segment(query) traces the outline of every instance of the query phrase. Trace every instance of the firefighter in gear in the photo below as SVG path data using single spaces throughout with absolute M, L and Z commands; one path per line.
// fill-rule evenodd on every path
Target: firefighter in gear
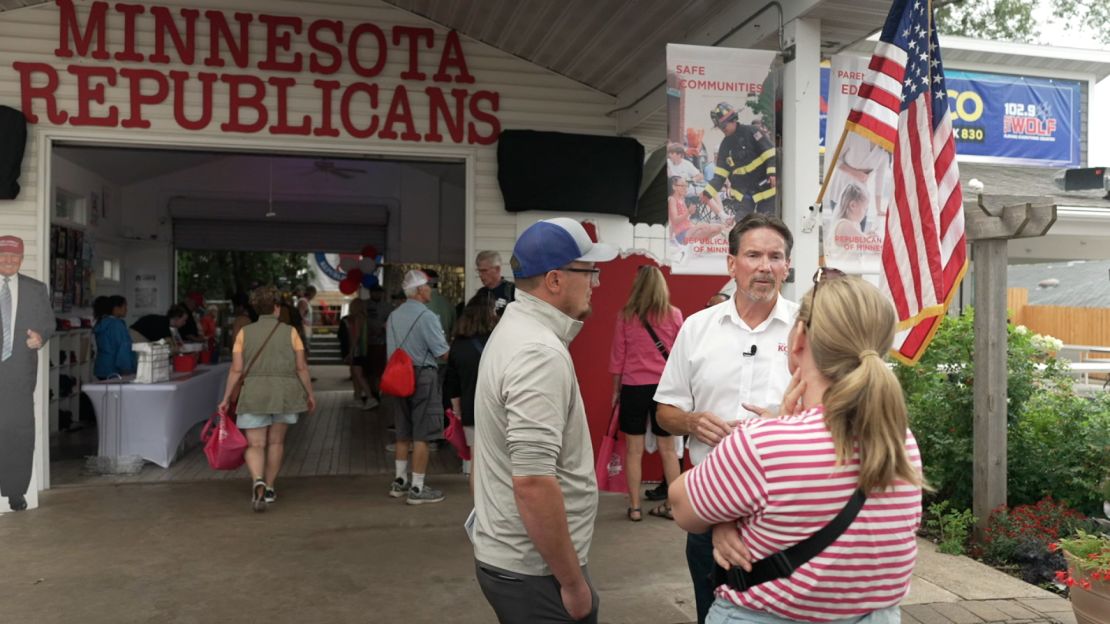
M 711 122 L 726 135 L 719 147 L 714 176 L 701 194 L 704 201 L 719 197 L 737 220 L 749 213 L 775 214 L 776 187 L 776 151 L 770 137 L 763 131 L 753 126 L 738 123 L 736 110 L 726 102 L 721 102 L 710 112 Z M 725 192 L 726 179 L 730 188 Z

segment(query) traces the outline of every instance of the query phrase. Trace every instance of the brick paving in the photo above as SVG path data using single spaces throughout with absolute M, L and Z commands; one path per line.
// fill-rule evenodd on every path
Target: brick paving
M 1009 599 L 974 600 L 907 605 L 902 608 L 902 616 L 904 624 L 980 624 L 991 623 L 1026 624 L 1076 624 L 1076 620 L 1072 612 L 1070 604 L 1066 599 L 1057 597 L 1032 599 L 1026 598 Z

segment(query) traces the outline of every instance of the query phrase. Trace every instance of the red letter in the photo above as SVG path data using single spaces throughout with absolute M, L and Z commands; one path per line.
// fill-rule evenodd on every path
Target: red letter
M 229 85 L 229 121 L 220 125 L 221 130 L 228 132 L 256 133 L 267 125 L 267 111 L 264 105 L 265 91 L 265 85 L 260 78 L 249 75 L 234 75 L 222 74 L 219 79 Z M 240 110 L 245 107 L 254 108 L 258 118 L 251 124 L 243 123 L 240 119 Z M 251 85 L 254 89 L 254 94 L 248 98 L 239 93 L 242 85 Z
M 270 134 L 294 135 L 309 136 L 311 129 L 311 118 L 307 115 L 303 116 L 301 124 L 297 126 L 290 126 L 288 122 L 287 99 L 289 88 L 296 85 L 296 80 L 288 77 L 283 78 L 271 77 L 266 81 L 271 85 L 277 88 L 277 114 L 276 123 L 269 128 Z
M 499 93 L 483 90 L 475 93 L 470 100 L 470 114 L 475 120 L 487 123 L 490 127 L 490 133 L 483 135 L 479 134 L 476 126 L 473 122 L 468 124 L 468 143 L 476 143 L 482 145 L 489 145 L 494 143 L 498 138 L 501 128 L 499 119 L 494 115 L 499 109 Z M 490 112 L 482 111 L 478 105 L 480 100 L 487 100 L 490 104 Z
M 204 13 L 210 24 L 210 47 L 209 56 L 205 59 L 204 64 L 211 67 L 222 67 L 226 64 L 220 54 L 220 39 L 225 43 L 229 53 L 238 67 L 243 68 L 247 67 L 249 60 L 249 26 L 254 17 L 248 13 L 235 13 L 234 17 L 239 24 L 239 30 L 237 42 L 233 37 L 230 27 L 223 13 L 219 11 L 209 10 Z
M 215 73 L 198 72 L 197 77 L 201 84 L 201 115 L 196 121 L 190 120 L 185 116 L 185 96 L 187 91 L 185 84 L 189 77 L 188 72 L 180 71 L 170 71 L 169 76 L 173 82 L 174 100 L 174 117 L 177 124 L 183 129 L 197 131 L 205 129 L 211 123 L 213 112 L 213 86 L 218 77 Z
M 136 22 L 137 16 L 145 13 L 145 6 L 139 5 L 117 3 L 115 6 L 116 11 L 124 15 L 124 50 L 114 54 L 114 60 L 128 62 L 142 62 L 144 59 L 144 55 L 136 51 Z
M 151 13 L 155 19 L 155 53 L 148 58 L 151 63 L 168 64 L 171 59 L 165 52 L 165 38 L 168 33 L 173 42 L 178 58 L 182 64 L 190 65 L 194 63 L 196 44 L 195 32 L 196 28 L 196 20 L 199 15 L 199 11 L 195 9 L 181 9 L 180 13 L 186 20 L 186 34 L 183 38 L 168 8 L 157 6 L 151 7 Z
M 386 40 L 383 31 L 375 25 L 370 23 L 361 23 L 352 31 L 348 46 L 348 56 L 350 65 L 356 74 L 363 77 L 373 77 L 379 74 L 385 65 L 387 58 Z M 371 34 L 377 41 L 378 54 L 376 63 L 368 68 L 360 65 L 358 54 L 358 47 L 360 38 L 367 33 Z
M 130 91 L 131 113 L 130 117 L 122 121 L 121 126 L 125 128 L 149 128 L 152 124 L 147 120 L 142 118 L 142 105 L 147 104 L 154 105 L 159 104 L 165 100 L 169 93 L 168 82 L 162 73 L 154 70 L 144 69 L 132 69 L 124 68 L 119 70 L 119 75 L 130 81 Z M 142 94 L 142 83 L 143 79 L 152 80 L 156 83 L 156 89 L 154 93 L 149 95 Z
M 114 127 L 118 125 L 118 108 L 114 106 L 108 106 L 108 113 L 106 117 L 96 117 L 91 114 L 90 104 L 94 102 L 100 104 L 105 104 L 105 83 L 92 85 L 91 80 L 95 78 L 102 78 L 110 86 L 116 86 L 116 71 L 109 67 L 84 67 L 76 65 L 69 65 L 66 70 L 77 77 L 78 81 L 77 89 L 78 113 L 70 118 L 70 124 L 76 126 L 93 126 Z
M 458 83 L 475 83 L 475 78 L 469 73 L 459 37 L 457 32 L 453 30 L 448 32 L 441 56 L 439 67 L 432 79 L 438 82 L 450 82 L 451 78 L 446 71 L 449 66 L 456 69 L 458 73 L 453 80 Z
M 55 0 L 60 11 L 59 18 L 59 47 L 55 51 L 56 56 L 64 58 L 72 57 L 74 53 L 70 48 L 69 37 L 72 32 L 77 55 L 83 57 L 87 56 L 94 34 L 96 38 L 96 46 L 91 57 L 98 60 L 109 60 L 109 54 L 105 48 L 107 2 L 98 1 L 91 4 L 87 23 L 83 33 L 79 29 L 75 8 L 72 0 Z
M 43 63 L 30 63 L 17 61 L 11 65 L 20 75 L 20 79 L 22 102 L 22 110 L 29 123 L 38 123 L 38 116 L 33 113 L 33 102 L 37 97 L 45 100 L 48 121 L 52 124 L 59 125 L 65 123 L 69 114 L 58 109 L 55 92 L 59 84 L 59 80 L 56 70 L 50 65 Z M 42 86 L 36 87 L 32 85 L 33 74 L 37 72 L 44 74 L 48 82 Z
M 443 136 L 438 133 L 438 120 L 442 115 L 454 143 L 462 143 L 465 137 L 464 124 L 464 109 L 467 93 L 465 89 L 454 89 L 450 92 L 455 99 L 455 112 L 452 117 L 450 108 L 441 89 L 436 87 L 427 87 L 424 92 L 429 96 L 430 104 L 430 111 L 429 132 L 424 135 L 425 141 L 442 142 Z
M 394 26 L 392 32 L 392 39 L 393 45 L 400 45 L 403 37 L 409 37 L 409 58 L 408 69 L 400 74 L 400 78 L 404 80 L 426 80 L 426 75 L 419 71 L 419 40 L 426 37 L 427 43 L 425 47 L 432 48 L 434 44 L 434 31 L 430 28 L 424 28 L 405 26 Z
M 266 44 L 266 59 L 258 63 L 258 68 L 267 71 L 281 71 L 298 72 L 302 71 L 302 54 L 298 52 L 294 54 L 292 61 L 279 61 L 277 57 L 279 51 L 289 52 L 292 44 L 292 34 L 300 34 L 302 30 L 302 20 L 297 17 L 264 15 L 259 15 L 259 20 L 267 26 Z M 278 32 L 281 27 L 288 27 L 293 31 Z
M 310 72 L 328 75 L 336 73 L 341 68 L 342 60 L 341 51 L 337 44 L 343 43 L 343 25 L 341 21 L 315 20 L 310 25 L 308 31 L 308 38 L 310 46 L 316 51 L 326 54 L 331 57 L 332 61 L 326 65 L 320 62 L 318 54 L 314 51 L 310 56 Z M 319 34 L 323 30 L 329 30 L 333 33 L 336 44 L 327 43 L 320 39 Z
M 316 136 L 323 136 L 336 137 L 340 135 L 339 131 L 332 126 L 332 94 L 341 84 L 337 81 L 331 81 L 315 80 L 313 85 L 321 90 L 322 100 L 322 114 L 320 126 L 314 129 L 313 134 Z
M 345 90 L 341 99 L 340 110 L 341 121 L 344 128 L 353 138 L 370 138 L 377 129 L 379 122 L 378 115 L 370 114 L 370 124 L 364 129 L 360 129 L 355 126 L 351 117 L 350 105 L 353 96 L 359 92 L 365 92 L 369 98 L 370 110 L 376 110 L 378 103 L 378 85 L 359 82 L 352 84 Z
M 404 123 L 405 129 L 400 138 L 405 141 L 420 141 L 421 135 L 415 130 L 413 117 L 407 94 L 407 89 L 402 85 L 398 85 L 395 89 L 388 113 L 379 137 L 385 139 L 395 139 L 399 137 L 392 127 L 397 123 Z

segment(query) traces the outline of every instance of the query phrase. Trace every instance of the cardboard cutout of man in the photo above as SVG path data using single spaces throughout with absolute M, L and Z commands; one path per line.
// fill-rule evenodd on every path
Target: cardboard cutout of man
M 19 273 L 24 254 L 23 240 L 14 236 L 0 236 L 0 404 L 4 406 L 0 411 L 0 495 L 6 496 L 11 511 L 22 511 L 28 507 L 25 497 L 31 478 L 35 439 L 34 394 L 37 380 L 38 352 L 54 333 L 55 321 L 46 284 Z

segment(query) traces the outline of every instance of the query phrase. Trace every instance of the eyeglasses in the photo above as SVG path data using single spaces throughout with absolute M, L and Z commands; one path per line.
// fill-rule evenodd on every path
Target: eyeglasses
M 590 278 L 592 286 L 596 286 L 600 284 L 600 278 L 601 268 L 587 268 L 565 267 L 559 270 L 579 273 L 590 274 Z
M 838 269 L 830 267 L 819 267 L 813 277 L 814 286 L 810 306 L 809 316 L 805 322 L 806 329 L 809 330 L 816 308 L 816 298 L 818 289 L 821 282 L 827 280 L 844 277 L 847 274 Z

